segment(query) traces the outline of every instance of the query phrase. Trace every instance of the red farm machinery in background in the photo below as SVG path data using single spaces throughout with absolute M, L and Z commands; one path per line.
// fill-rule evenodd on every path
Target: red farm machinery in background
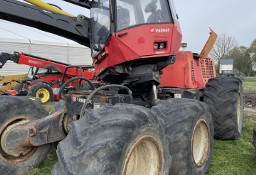
M 66 92 L 68 87 L 69 89 L 76 88 L 81 85 L 81 81 L 76 78 L 73 82 L 74 77 L 83 77 L 90 80 L 94 80 L 94 68 L 91 66 L 75 66 L 68 64 L 44 58 L 22 53 L 16 52 L 12 54 L 6 53 L 1 53 L 0 55 L 1 69 L 7 61 L 12 61 L 16 63 L 30 66 L 26 79 L 20 80 L 13 90 L 8 90 L 2 95 L 13 95 L 22 96 L 26 95 L 39 98 L 40 98 L 43 104 L 49 101 L 54 101 L 52 100 L 58 101 L 60 97 L 59 98 L 60 93 L 59 91 L 61 86 L 66 82 L 66 89 L 61 89 Z

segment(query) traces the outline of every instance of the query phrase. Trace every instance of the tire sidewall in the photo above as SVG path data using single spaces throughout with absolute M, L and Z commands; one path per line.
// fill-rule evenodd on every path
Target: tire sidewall
M 206 160 L 202 165 L 197 165 L 195 162 L 192 154 L 190 154 L 190 155 L 189 159 L 192 160 L 188 162 L 193 162 L 193 165 L 190 165 L 192 170 L 194 170 L 193 173 L 191 171 L 191 174 L 195 174 L 195 175 L 200 174 L 205 171 L 206 167 L 209 167 L 211 159 L 212 159 L 213 145 L 214 141 L 213 137 L 214 133 L 213 126 L 209 126 L 212 125 L 212 121 L 211 118 L 207 117 L 206 114 L 202 114 L 204 115 L 200 115 L 196 118 L 193 121 L 191 125 L 191 132 L 189 137 L 190 139 L 191 147 L 189 147 L 191 153 L 192 153 L 193 153 L 193 149 L 192 147 L 193 143 L 192 141 L 194 132 L 194 128 L 199 120 L 201 120 L 205 121 L 206 126 L 207 124 L 209 138 L 208 141 L 209 147 L 207 155 Z M 193 168 L 194 166 L 195 168 L 195 169 Z M 210 139 L 211 138 L 213 139 Z
M 244 117 L 243 113 L 244 107 L 244 97 L 242 84 L 240 84 L 239 88 L 238 97 L 240 101 L 240 109 L 239 109 L 240 111 L 240 116 L 239 120 L 240 119 L 239 121 L 240 125 L 238 127 L 238 135 L 240 136 L 238 136 L 239 138 L 242 133 L 243 123 Z M 237 108 L 239 108 L 239 107 L 238 105 Z
M 212 118 L 207 105 L 199 101 L 190 99 L 170 99 L 165 101 L 160 101 L 158 105 L 152 108 L 153 112 L 157 115 L 163 120 L 165 128 L 165 134 L 167 135 L 168 145 L 169 152 L 172 157 L 172 165 L 170 168 L 170 174 L 192 174 L 190 175 L 204 174 L 208 169 L 212 156 L 213 142 L 213 138 L 214 130 L 213 125 Z M 208 140 L 209 146 L 207 155 L 204 161 L 200 166 L 195 163 L 193 156 L 193 137 L 194 129 L 199 120 L 203 120 L 207 126 L 208 130 L 209 138 Z
M 37 108 L 40 106 L 34 102 L 33 102 L 27 99 L 20 99 L 26 97 L 8 97 L 11 98 L 16 98 L 14 99 L 10 99 L 9 104 L 3 105 L 1 105 L 0 108 L 1 108 L 5 107 L 5 111 L 8 111 L 6 112 L 2 112 L 2 114 L 0 118 L 0 128 L 1 134 L 4 127 L 7 123 L 10 123 L 7 121 L 15 120 L 16 117 L 24 116 L 31 121 L 31 120 L 35 120 L 40 118 L 38 117 L 44 117 L 40 115 L 47 115 L 47 111 L 43 109 Z M 23 161 L 18 163 L 12 163 L 3 158 L 1 154 L 0 157 L 0 175 L 1 173 L 1 168 L 5 171 L 6 171 L 14 175 L 20 175 L 24 174 L 35 167 L 37 167 L 46 157 L 48 151 L 50 147 L 49 145 L 45 145 L 37 148 L 31 156 Z M 14 101 L 17 100 L 16 102 Z
M 160 128 L 153 126 L 147 127 L 149 126 L 144 126 L 134 132 L 132 136 L 125 145 L 123 149 L 121 159 L 119 160 L 125 160 L 125 158 L 130 149 L 133 145 L 134 141 L 135 142 L 142 137 L 146 135 L 153 138 L 157 143 L 161 150 L 160 149 L 161 152 L 160 153 L 162 158 L 161 161 L 161 174 L 165 175 L 169 174 L 169 168 L 171 165 L 171 156 L 168 151 L 168 147 L 167 146 L 168 144 L 166 140 L 166 137 L 161 128 Z M 121 161 L 119 164 L 117 173 L 115 174 L 120 175 L 121 175 L 122 171 L 124 167 L 124 162 Z

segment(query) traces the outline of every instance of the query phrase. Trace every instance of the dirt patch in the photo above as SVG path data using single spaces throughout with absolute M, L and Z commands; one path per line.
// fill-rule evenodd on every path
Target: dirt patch
M 256 93 L 250 92 L 245 92 L 244 95 L 244 110 L 248 112 L 251 112 L 256 113 Z
M 246 93 L 244 93 L 244 99 L 245 101 L 244 106 L 247 108 L 251 108 L 256 110 L 256 93 L 248 92 Z
M 244 110 L 244 111 L 252 113 L 256 113 L 256 108 L 249 108 L 245 107 Z

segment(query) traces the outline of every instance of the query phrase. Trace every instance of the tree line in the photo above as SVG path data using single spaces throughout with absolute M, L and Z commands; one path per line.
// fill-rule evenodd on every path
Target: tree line
M 210 54 L 211 56 L 214 60 L 216 64 L 218 71 L 220 60 L 223 59 L 233 59 L 234 63 L 234 68 L 238 70 L 247 76 L 254 76 L 256 75 L 256 71 L 252 70 L 253 63 L 256 64 L 256 40 L 255 38 L 249 47 L 241 46 L 240 47 L 238 43 L 235 39 L 235 38 L 226 34 L 221 34 L 218 38 Z

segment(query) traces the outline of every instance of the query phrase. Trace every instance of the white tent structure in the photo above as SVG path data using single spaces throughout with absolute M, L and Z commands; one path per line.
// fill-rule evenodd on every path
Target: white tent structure
M 90 54 L 90 49 L 81 45 L 75 43 L 47 41 L 39 41 L 27 39 L 7 38 L 0 38 L 0 52 L 12 53 L 16 51 L 41 57 L 58 61 L 75 65 L 92 65 L 92 60 Z M 2 69 L 0 69 L 0 75 L 9 74 L 26 73 L 28 70 L 28 66 L 18 64 L 8 61 Z

